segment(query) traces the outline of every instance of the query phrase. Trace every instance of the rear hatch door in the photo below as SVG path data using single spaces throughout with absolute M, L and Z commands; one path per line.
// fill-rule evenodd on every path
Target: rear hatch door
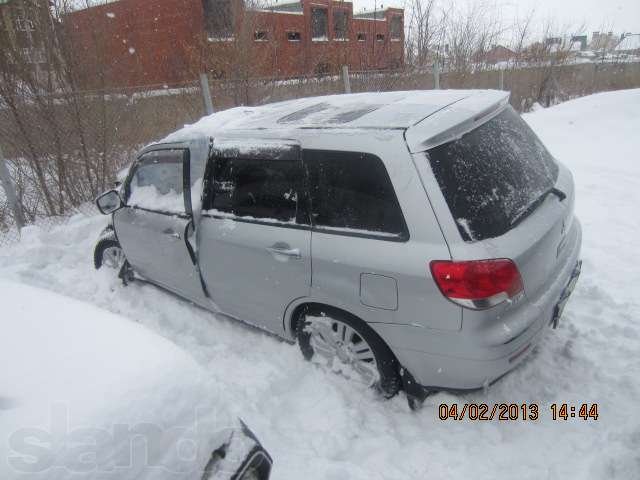
M 509 258 L 515 262 L 522 276 L 526 296 L 532 299 L 540 295 L 558 274 L 570 257 L 571 243 L 577 241 L 577 231 L 573 224 L 573 181 L 569 171 L 556 162 L 532 130 L 512 108 L 507 106 L 489 120 L 473 130 L 445 143 L 430 148 L 427 152 L 428 163 L 442 195 L 434 207 L 441 223 L 454 260 L 470 260 L 488 258 Z

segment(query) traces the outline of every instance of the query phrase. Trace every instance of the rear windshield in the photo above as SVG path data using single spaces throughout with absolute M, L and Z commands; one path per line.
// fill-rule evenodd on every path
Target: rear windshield
M 430 164 L 463 239 L 467 242 L 500 236 L 508 231 L 533 211 L 544 196 L 555 184 L 558 174 L 558 167 L 550 154 L 530 128 L 510 106 L 494 118 L 458 139 L 427 151 Z

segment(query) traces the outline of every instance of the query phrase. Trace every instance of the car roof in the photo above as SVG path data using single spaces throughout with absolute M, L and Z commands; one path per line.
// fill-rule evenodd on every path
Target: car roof
M 3 315 L 0 319 L 3 334 L 0 338 L 0 363 L 8 368 L 0 369 L 0 431 L 6 432 L 37 425 L 46 425 L 53 405 L 63 405 L 74 424 L 96 428 L 109 428 L 117 424 L 135 425 L 148 424 L 190 428 L 198 420 L 204 420 L 211 414 L 232 426 L 235 421 L 221 400 L 222 395 L 194 359 L 170 341 L 154 333 L 138 323 L 94 306 L 50 291 L 2 279 L 0 287 L 3 293 Z M 182 433 L 168 428 L 160 433 L 168 448 L 180 440 Z M 122 446 L 115 443 L 100 445 L 101 453 L 112 454 Z M 212 440 L 217 432 L 203 432 L 206 441 Z M 197 408 L 202 415 L 199 419 L 194 417 Z M 167 405 L 171 405 L 171 416 L 167 415 Z M 3 469 L 0 465 L 0 477 L 5 478 Z
M 188 373 L 197 379 L 202 368 L 187 354 L 171 342 L 154 333 L 136 322 L 86 303 L 46 290 L 18 283 L 1 280 L 0 286 L 6 294 L 4 303 L 7 334 L 0 337 L 0 358 L 14 364 L 13 368 L 3 372 L 11 381 L 2 384 L 14 386 L 13 392 L 3 392 L 26 402 L 33 396 L 42 397 L 42 390 L 50 392 L 59 384 L 60 390 L 55 396 L 73 395 L 75 385 L 81 385 L 81 391 L 94 390 L 99 397 L 107 391 L 114 392 L 115 387 L 122 388 L 124 393 L 137 384 L 140 378 L 165 384 L 171 376 L 159 375 L 158 368 L 170 368 L 173 373 L 180 373 L 173 378 L 189 377 Z M 25 343 L 15 341 L 19 337 L 25 336 Z M 46 360 L 37 368 L 32 369 L 34 363 L 39 364 L 41 360 Z M 184 387 L 189 388 L 189 384 L 180 382 Z
M 461 122 L 498 103 L 504 103 L 509 96 L 508 92 L 489 90 L 421 90 L 410 91 L 364 93 L 310 97 L 253 107 L 238 107 L 226 110 L 204 117 L 194 124 L 188 125 L 165 138 L 159 143 L 183 142 L 202 137 L 212 137 L 243 132 L 252 136 L 283 138 L 296 138 L 295 131 L 303 129 L 360 130 L 372 129 L 383 130 L 405 130 L 418 125 L 428 118 L 437 118 L 441 112 L 447 111 L 449 122 L 453 120 Z

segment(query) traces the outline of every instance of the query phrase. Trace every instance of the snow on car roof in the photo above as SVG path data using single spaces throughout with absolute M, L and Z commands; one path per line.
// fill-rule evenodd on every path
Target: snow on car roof
M 0 338 L 0 363 L 7 368 L 0 369 L 0 431 L 10 433 L 34 427 L 44 428 L 44 436 L 52 424 L 63 422 L 69 435 L 77 427 L 89 427 L 105 433 L 105 442 L 98 446 L 101 456 L 95 468 L 107 467 L 124 452 L 129 437 L 112 435 L 118 424 L 134 429 L 141 425 L 153 425 L 153 431 L 144 439 L 164 448 L 154 451 L 154 461 L 167 468 L 183 466 L 170 446 L 178 444 L 196 423 L 225 428 L 233 424 L 228 408 L 219 402 L 221 395 L 194 359 L 171 342 L 147 330 L 142 325 L 89 304 L 45 290 L 17 283 L 1 281 L 0 288 L 3 294 L 3 314 L 0 318 L 3 334 Z M 226 432 L 212 429 L 195 432 L 190 438 L 206 447 Z M 60 448 L 54 452 L 56 465 L 69 465 L 73 460 L 73 449 Z M 198 457 L 191 466 L 201 470 L 209 459 Z M 0 478 L 12 478 L 7 466 L 0 465 Z M 131 470 L 132 477 L 139 478 L 143 471 Z M 70 440 L 65 436 L 60 442 Z
M 507 92 L 491 90 L 421 90 L 409 91 L 366 93 L 324 96 L 303 98 L 255 107 L 237 107 L 212 114 L 169 135 L 161 143 L 176 142 L 204 136 L 213 136 L 235 131 L 251 130 L 282 131 L 305 128 L 358 129 L 406 129 L 446 108 L 460 113 L 461 120 L 509 96 Z

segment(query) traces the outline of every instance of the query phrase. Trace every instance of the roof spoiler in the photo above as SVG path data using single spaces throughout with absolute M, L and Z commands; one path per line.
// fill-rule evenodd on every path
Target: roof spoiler
M 491 119 L 507 107 L 510 93 L 501 91 L 489 90 L 465 98 L 438 111 L 408 129 L 405 133 L 405 137 L 410 153 L 419 153 L 459 138 Z

